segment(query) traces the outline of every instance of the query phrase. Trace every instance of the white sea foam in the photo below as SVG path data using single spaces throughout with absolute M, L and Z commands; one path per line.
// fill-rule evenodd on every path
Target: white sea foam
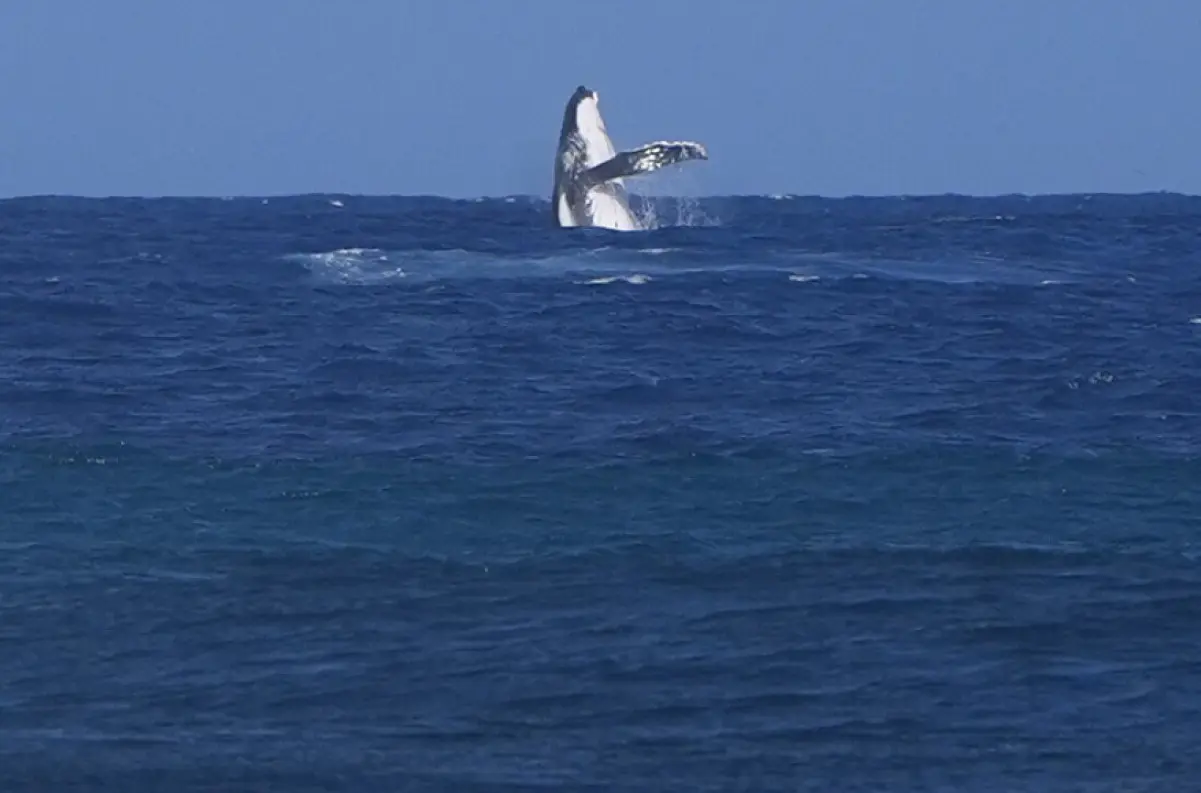
M 301 262 L 310 272 L 320 278 L 336 282 L 356 284 L 369 284 L 392 281 L 405 278 L 406 274 L 402 266 L 391 259 L 388 253 L 379 249 L 347 248 L 327 252 L 304 254 L 294 254 L 288 258 Z
M 651 277 L 644 274 L 632 274 L 634 275 L 616 276 L 606 276 L 594 278 L 581 282 L 588 285 L 606 285 L 621 282 L 633 285 L 640 285 L 645 284 L 651 281 Z

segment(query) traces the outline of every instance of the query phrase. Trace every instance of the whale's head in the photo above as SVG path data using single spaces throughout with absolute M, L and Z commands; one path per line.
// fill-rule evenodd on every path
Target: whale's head
M 568 112 L 565 121 L 570 123 L 578 134 L 591 146 L 598 145 L 602 146 L 601 158 L 612 156 L 606 128 L 599 109 L 599 93 L 580 84 L 576 89 L 568 104 Z
M 599 115 L 598 105 L 599 97 L 598 92 L 581 85 L 576 88 L 568 102 L 565 121 L 569 122 L 574 128 L 579 129 L 592 123 Z
M 578 104 L 584 100 L 598 101 L 598 94 L 595 90 L 589 89 L 583 85 L 579 85 L 575 90 L 570 100 L 572 104 Z

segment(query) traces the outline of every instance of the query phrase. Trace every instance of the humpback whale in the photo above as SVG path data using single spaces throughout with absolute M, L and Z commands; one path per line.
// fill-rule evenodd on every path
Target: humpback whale
M 592 226 L 624 231 L 644 229 L 631 210 L 623 178 L 652 172 L 669 165 L 687 161 L 709 159 L 703 144 L 689 141 L 656 141 L 632 150 L 617 152 L 608 134 L 598 106 L 598 93 L 582 85 L 577 87 L 566 105 L 555 160 L 552 208 L 557 225 L 561 227 Z

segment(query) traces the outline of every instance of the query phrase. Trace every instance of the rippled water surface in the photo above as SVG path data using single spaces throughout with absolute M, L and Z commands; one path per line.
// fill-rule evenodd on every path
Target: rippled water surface
M 593 791 L 1181 791 L 1201 780 L 1201 518 L 1201 198 L 1149 195 L 906 199 L 727 198 L 653 204 L 661 228 L 637 234 L 551 229 L 546 201 L 307 196 L 226 200 L 29 198 L 0 203 L 0 790 Z

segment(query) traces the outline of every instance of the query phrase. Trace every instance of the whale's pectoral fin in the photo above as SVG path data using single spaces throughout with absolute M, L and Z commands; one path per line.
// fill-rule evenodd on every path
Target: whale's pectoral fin
M 630 151 L 619 152 L 613 157 L 583 172 L 579 180 L 588 187 L 620 178 L 653 172 L 663 167 L 686 161 L 708 159 L 707 151 L 702 144 L 688 141 L 680 142 L 670 142 L 665 141 L 652 143 Z

